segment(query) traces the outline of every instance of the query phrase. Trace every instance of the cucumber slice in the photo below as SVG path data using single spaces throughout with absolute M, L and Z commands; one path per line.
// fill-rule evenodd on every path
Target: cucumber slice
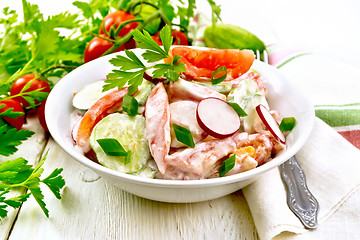
M 255 132 L 257 132 L 261 129 L 265 127 L 262 121 L 256 111 L 256 107 L 260 104 L 264 105 L 269 110 L 269 106 L 265 97 L 265 96 L 259 93 L 254 93 L 244 98 L 240 105 L 244 110 L 247 114 L 247 116 L 242 118 L 242 123 L 243 129 L 247 132 L 251 134 Z
M 232 83 L 225 82 L 221 82 L 221 83 L 215 85 L 211 83 L 207 82 L 193 81 L 193 82 L 198 84 L 204 86 L 211 88 L 211 89 L 216 91 L 220 93 L 226 94 L 230 92 L 232 88 Z
M 110 90 L 103 92 L 102 89 L 105 83 L 105 82 L 101 80 L 102 81 L 97 81 L 89 84 L 84 87 L 77 92 L 73 98 L 73 99 L 72 103 L 74 107 L 80 110 L 86 110 L 90 108 L 96 101 L 111 91 L 112 90 Z M 134 98 L 138 101 L 141 106 L 145 104 L 147 98 L 151 91 L 151 90 L 154 86 L 154 84 L 148 81 L 144 80 L 142 84 L 139 87 L 138 91 L 134 96 Z
M 149 147 L 145 135 L 145 118 L 141 115 L 137 115 L 133 118 L 127 114 L 113 113 L 101 120 L 94 128 L 90 137 L 90 145 L 96 154 L 98 161 L 104 166 L 117 171 L 125 173 L 132 173 L 137 172 L 143 168 L 151 157 Z M 96 140 L 106 138 L 116 138 L 126 151 L 131 151 L 131 162 L 125 165 L 124 163 L 125 157 L 121 156 L 110 156 L 105 153 Z
M 148 164 L 146 166 L 139 171 L 135 173 L 131 174 L 133 175 L 146 178 L 154 178 L 159 171 L 158 170 L 156 166 L 155 167 Z
M 111 90 L 103 92 L 102 89 L 105 82 L 101 80 L 102 81 L 97 81 L 89 84 L 84 87 L 77 92 L 73 98 L 73 99 L 72 103 L 74 107 L 80 110 L 86 110 L 90 108 L 96 101 L 108 93 Z
M 228 103 L 229 102 L 233 102 L 239 104 L 248 96 L 259 92 L 259 89 L 257 84 L 254 80 L 250 79 L 246 79 L 242 81 L 241 81 L 237 87 L 231 90 L 227 98 Z
M 138 102 L 140 106 L 146 105 L 145 104 L 146 100 L 152 89 L 155 85 L 151 82 L 144 79 L 142 83 L 138 88 L 138 92 L 133 96 Z

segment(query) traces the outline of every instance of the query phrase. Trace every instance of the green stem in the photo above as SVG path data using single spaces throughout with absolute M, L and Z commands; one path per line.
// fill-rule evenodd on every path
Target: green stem
M 164 12 L 159 10 L 160 16 L 161 18 L 165 23 L 167 25 L 171 28 L 172 24 L 169 19 L 168 19 L 164 13 Z
M 132 37 L 132 35 L 131 31 L 124 36 L 116 41 L 113 46 L 106 51 L 103 55 L 106 55 L 113 52 L 119 47 L 130 40 Z M 161 10 L 159 10 L 154 13 L 155 14 L 150 15 L 147 19 L 144 20 L 143 24 L 139 24 L 136 29 L 141 30 L 148 24 L 160 16 L 161 12 Z
M 74 38 L 72 39 L 75 40 L 82 38 L 80 37 L 86 36 L 90 33 L 91 33 L 99 27 L 94 27 L 84 32 L 78 36 L 77 36 Z M 69 37 L 70 39 L 72 35 L 78 32 L 76 31 L 74 31 Z
M 70 69 L 72 70 L 78 67 L 79 66 L 74 66 L 70 65 L 66 66 L 67 65 L 54 65 L 52 66 L 51 66 L 47 68 L 41 72 L 40 71 L 40 76 L 41 76 L 52 70 L 57 69 Z
M 148 2 L 145 1 L 145 2 L 141 0 L 142 1 L 138 1 L 132 4 L 129 4 L 127 9 L 124 11 L 126 11 L 132 14 L 133 15 L 138 15 L 141 11 L 141 10 L 140 8 L 139 13 L 135 13 L 134 11 L 137 6 L 140 5 L 141 5 L 142 8 L 143 3 L 144 4 L 148 5 L 156 9 L 157 10 L 159 10 L 159 7 L 152 3 Z
M 11 76 L 10 77 L 5 83 L 9 83 L 15 80 L 24 74 L 25 74 L 31 64 L 31 63 L 36 59 L 32 57 L 24 66 L 21 70 L 16 72 Z
M 128 24 L 134 22 L 139 22 L 143 23 L 144 21 L 144 19 L 142 18 L 134 18 L 136 19 L 131 19 L 123 22 L 116 28 L 114 32 L 114 36 L 112 37 L 116 38 L 123 27 L 124 27 Z

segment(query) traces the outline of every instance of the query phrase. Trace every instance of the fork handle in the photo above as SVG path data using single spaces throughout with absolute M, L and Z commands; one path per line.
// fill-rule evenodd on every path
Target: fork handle
M 306 229 L 312 229 L 316 228 L 318 224 L 317 217 L 319 206 L 318 202 L 309 190 L 306 183 L 305 175 L 302 169 L 294 156 L 281 165 L 281 175 L 287 189 L 287 203 L 289 207 L 300 220 Z

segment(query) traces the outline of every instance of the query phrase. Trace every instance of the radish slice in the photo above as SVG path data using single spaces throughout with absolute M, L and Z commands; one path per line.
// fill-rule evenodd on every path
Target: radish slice
M 240 118 L 234 109 L 226 102 L 220 99 L 212 97 L 203 99 L 199 102 L 197 107 L 196 114 L 197 120 L 200 127 L 206 132 L 212 136 L 218 138 L 225 138 L 230 136 L 237 132 L 241 126 L 241 122 Z
M 76 137 L 79 129 L 80 123 L 82 119 L 83 118 L 81 118 L 77 120 L 72 129 L 71 136 L 74 142 L 76 143 Z
M 256 108 L 257 113 L 264 124 L 267 128 L 272 134 L 276 139 L 283 143 L 285 143 L 285 137 L 281 131 L 279 127 L 279 125 L 273 117 L 267 108 L 261 104 L 259 104 Z

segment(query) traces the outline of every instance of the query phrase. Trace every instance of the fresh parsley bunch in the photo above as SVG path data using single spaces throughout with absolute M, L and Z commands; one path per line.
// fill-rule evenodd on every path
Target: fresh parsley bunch
M 19 158 L 9 161 L 3 162 L 0 166 L 0 217 L 3 218 L 7 215 L 7 206 L 15 208 L 19 208 L 23 202 L 27 200 L 31 194 L 37 202 L 46 216 L 49 217 L 49 212 L 44 201 L 43 202 L 44 196 L 40 188 L 40 183 L 45 184 L 54 194 L 56 198 L 61 199 L 60 190 L 66 184 L 60 174 L 63 169 L 56 169 L 48 176 L 46 178 L 40 179 L 41 175 L 45 169 L 41 168 L 45 161 L 47 153 L 45 155 L 34 169 L 33 166 L 27 164 L 28 162 L 23 158 Z M 6 198 L 6 194 L 10 192 L 11 189 L 21 188 L 22 187 L 30 192 L 11 198 Z

